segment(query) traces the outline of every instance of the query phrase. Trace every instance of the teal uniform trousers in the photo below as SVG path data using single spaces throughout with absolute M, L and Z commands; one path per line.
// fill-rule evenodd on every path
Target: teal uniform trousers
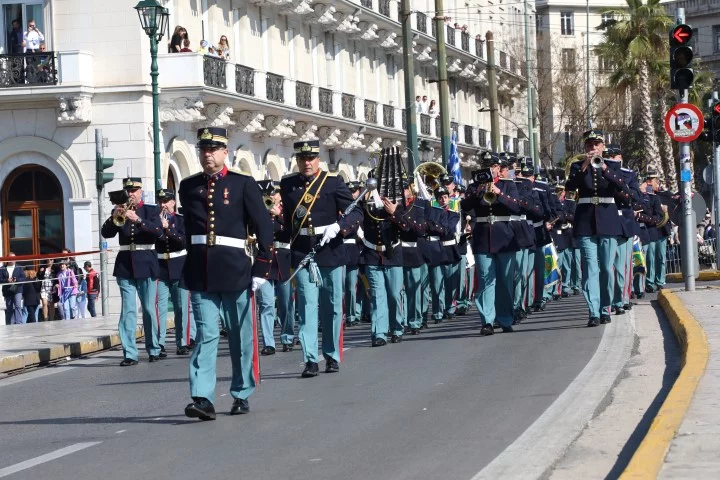
M 656 290 L 661 288 L 665 285 L 666 267 L 667 243 L 667 238 L 660 237 L 655 243 L 654 254 L 654 271 L 651 286 L 655 288 Z
M 175 327 L 175 342 L 177 347 L 189 346 L 191 342 L 195 337 L 196 332 L 196 328 L 194 319 L 189 308 L 189 298 L 190 294 L 188 290 L 180 286 L 180 280 L 168 281 L 158 279 L 157 284 L 157 314 L 159 327 L 160 331 L 159 340 L 160 345 L 165 345 L 165 337 L 168 308 L 169 301 L 172 301 Z
M 574 249 L 570 248 L 566 248 L 559 254 L 560 258 L 560 269 L 562 280 L 562 293 L 570 294 L 572 287 L 572 276 Z
M 275 281 L 269 280 L 257 289 L 255 294 L 260 320 L 263 342 L 263 346 L 275 348 L 274 329 L 276 316 L 275 299 Z
M 470 308 L 470 299 L 472 295 L 473 278 L 473 268 L 467 268 L 467 259 L 465 255 L 461 255 L 461 259 L 459 265 L 459 274 L 460 282 L 456 302 L 457 308 L 466 311 Z
M 295 312 L 294 291 L 292 282 L 275 281 L 275 294 L 277 305 L 277 317 L 281 328 L 280 336 L 281 344 L 285 344 L 292 345 L 295 334 L 294 330 L 295 326 Z
M 344 313 L 346 322 L 355 322 L 360 319 L 362 306 L 358 300 L 358 280 L 359 266 L 345 266 L 344 287 Z M 360 288 L 363 288 L 361 284 Z
M 571 288 L 579 290 L 581 286 L 581 274 L 582 270 L 581 263 L 581 253 L 579 248 L 572 248 L 572 270 L 570 278 L 570 282 Z
M 609 315 L 613 296 L 614 281 L 613 274 L 613 264 L 617 251 L 617 241 L 615 236 L 579 236 L 577 238 L 582 256 L 582 288 L 584 296 L 588 305 L 590 317 L 599 317 L 604 314 Z
M 403 332 L 402 319 L 402 305 L 400 292 L 403 284 L 403 266 L 392 266 L 366 265 L 366 272 L 370 286 L 370 291 L 372 306 L 372 339 L 385 339 L 389 331 L 393 336 L 402 336 Z
M 657 275 L 657 262 L 658 254 L 657 256 L 658 240 L 648 242 L 646 258 L 646 276 L 645 281 L 646 287 L 655 287 L 654 283 Z
M 335 267 L 318 267 L 322 281 L 321 287 L 312 282 L 308 268 L 302 268 L 295 277 L 297 288 L 297 306 L 299 321 L 299 330 L 298 334 L 304 353 L 304 362 L 311 362 L 318 363 L 318 321 L 322 321 L 322 353 L 325 358 L 332 358 L 340 363 L 341 357 L 343 275 L 343 266 Z
M 214 405 L 215 397 L 217 352 L 219 340 L 219 320 L 222 313 L 226 323 L 232 370 L 230 392 L 233 398 L 247 399 L 255 390 L 259 369 L 257 354 L 257 343 L 254 306 L 254 301 L 251 297 L 250 290 L 212 293 L 191 290 L 191 303 L 197 327 L 196 345 L 191 355 L 189 368 L 190 392 L 193 398 L 206 398 Z
M 528 281 L 527 273 L 528 253 L 528 249 L 522 249 L 514 253 L 516 265 L 513 277 L 514 287 L 514 295 L 513 306 L 516 311 L 525 308 L 525 297 Z
M 551 292 L 552 288 L 546 288 L 544 283 L 545 271 L 545 257 L 543 248 L 541 247 L 535 250 L 534 261 L 534 271 L 535 275 L 534 292 L 534 304 L 539 304 L 543 301 L 548 301 L 551 296 Z
M 461 269 L 461 264 L 464 257 L 461 255 L 461 262 L 443 265 L 443 270 L 445 285 L 445 308 L 444 313 L 451 315 L 455 314 L 457 306 L 457 299 L 462 282 L 461 278 L 464 273 L 464 265 Z
M 136 344 L 137 312 L 136 295 L 140 298 L 146 351 L 150 355 L 159 356 L 160 349 L 156 311 L 157 283 L 155 279 L 148 278 L 138 279 L 116 278 L 121 294 L 122 304 L 118 328 L 125 359 L 138 360 L 138 350 Z
M 492 325 L 496 320 L 501 326 L 510 327 L 513 321 L 514 272 L 516 267 L 515 252 L 492 254 L 475 254 L 478 287 L 475 299 L 475 303 L 483 323 Z
M 629 298 L 626 303 L 627 283 L 632 281 L 632 273 L 628 271 L 628 248 L 632 249 L 632 238 L 617 237 L 617 252 L 613 263 L 615 276 L 614 281 L 614 288 L 612 306 L 618 308 L 622 308 L 625 304 L 629 303 Z
M 423 279 L 427 277 L 428 265 L 423 265 L 419 267 L 404 267 L 403 270 L 404 289 L 406 302 L 405 307 L 405 316 L 407 324 L 412 328 L 420 329 L 423 318 L 423 307 L 424 291 Z

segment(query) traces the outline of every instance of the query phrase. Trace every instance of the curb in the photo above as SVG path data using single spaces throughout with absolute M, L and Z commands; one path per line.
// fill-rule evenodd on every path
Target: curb
M 675 294 L 668 290 L 661 290 L 658 294 L 659 303 L 668 318 L 683 352 L 681 371 L 663 404 L 654 419 L 646 435 L 619 479 L 655 479 L 663 465 L 668 450 L 687 412 L 696 389 L 704 373 L 709 357 L 709 349 L 705 332 Z
M 701 281 L 713 281 L 720 280 L 720 271 L 714 270 L 702 270 L 697 276 L 696 280 Z M 672 273 L 666 275 L 666 282 L 671 283 L 684 283 L 684 278 L 682 273 Z
M 31 348 L 21 354 L 0 357 L 0 374 L 7 373 L 33 367 L 46 365 L 54 361 L 65 359 L 69 357 L 75 358 L 89 354 L 111 349 L 121 344 L 118 332 L 93 338 L 35 349 Z M 174 319 L 172 315 L 168 315 L 166 324 L 168 329 L 174 328 Z M 136 333 L 136 338 L 141 338 L 144 334 L 143 326 L 138 326 Z

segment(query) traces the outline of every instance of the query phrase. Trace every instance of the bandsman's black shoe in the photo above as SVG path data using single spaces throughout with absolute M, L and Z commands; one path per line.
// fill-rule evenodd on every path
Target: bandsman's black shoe
M 653 287 L 647 286 L 646 285 L 645 292 L 648 293 L 654 293 L 656 291 Z
M 635 296 L 637 299 L 643 299 L 645 294 L 644 292 L 639 292 L 641 293 L 636 293 Z
M 149 355 L 149 362 L 151 363 L 156 362 L 160 360 L 160 357 L 155 355 Z
M 276 349 L 273 347 L 267 346 L 263 348 L 260 353 L 264 356 L 274 355 L 276 353 Z
M 589 327 L 595 327 L 600 325 L 600 321 L 598 317 L 590 317 L 589 321 L 587 325 Z
M 244 399 L 236 398 L 233 403 L 230 413 L 231 415 L 246 414 L 250 411 L 248 399 Z
M 177 348 L 176 354 L 181 356 L 188 355 L 190 352 L 187 346 L 182 346 Z
M 435 324 L 439 324 L 442 323 L 442 319 L 435 319 L 434 322 Z
M 219 333 L 220 333 L 220 336 L 225 337 L 227 337 L 228 334 L 227 329 L 223 328 L 222 328 Z
M 139 361 L 127 358 L 124 358 L 124 359 L 120 364 L 121 367 L 132 366 L 137 365 Z
M 293 344 L 283 344 L 282 348 L 282 352 L 292 352 L 293 350 Z
M 345 327 L 348 328 L 352 326 L 352 322 L 348 320 L 347 319 L 344 323 Z
M 494 330 L 492 325 L 488 324 L 484 324 L 481 328 L 480 332 L 481 336 L 489 336 L 494 334 Z
M 552 297 L 552 299 L 556 301 L 559 300 L 560 296 L 561 295 L 555 294 L 553 294 Z
M 444 317 L 445 319 L 450 320 L 451 320 L 455 318 L 455 314 L 453 313 L 446 313 Z
M 625 312 L 624 308 L 620 307 L 613 307 L 613 309 L 616 315 L 624 315 L 625 313 Z
M 335 373 L 339 371 L 339 365 L 337 361 L 331 358 L 326 359 L 326 364 L 325 373 Z
M 301 375 L 304 378 L 309 378 L 317 376 L 319 372 L 318 364 L 315 362 L 306 362 L 305 367 Z
M 505 333 L 510 333 L 514 332 L 514 328 L 513 330 L 512 326 L 504 327 L 503 325 L 502 330 L 502 332 Z
M 580 289 L 576 288 L 574 288 L 572 289 L 573 295 L 578 295 L 580 293 Z
M 165 346 L 164 345 L 160 345 L 160 351 L 164 353 L 166 352 Z
M 191 339 L 189 346 L 188 344 L 188 349 L 191 350 L 193 350 L 196 345 L 196 343 L 194 339 Z
M 419 335 L 420 333 L 420 329 L 416 328 L 412 328 L 410 332 L 411 335 Z
M 427 320 L 423 320 L 421 324 L 420 330 L 421 329 L 427 329 L 428 327 L 428 325 Z
M 402 336 L 398 335 L 393 335 L 391 338 L 391 343 L 401 343 L 402 341 Z
M 608 324 L 612 322 L 610 315 L 604 314 L 600 316 L 600 324 Z
M 360 319 L 360 322 L 363 323 L 371 323 L 371 321 L 370 317 L 366 315 L 362 315 Z
M 372 343 L 372 347 L 378 347 L 385 346 L 387 343 L 386 339 L 378 338 L 377 339 L 373 339 Z
M 162 351 L 158 354 L 158 358 L 166 358 L 167 356 L 167 355 L 164 350 L 160 350 Z
M 564 298 L 568 298 L 570 295 L 570 293 L 566 291 L 564 291 L 561 293 L 561 297 Z
M 624 310 L 627 311 L 632 310 L 632 304 L 625 304 L 623 307 Z
M 496 321 L 494 323 L 493 321 L 492 328 L 495 329 L 499 329 L 501 328 L 500 324 Z
M 185 407 L 185 415 L 190 418 L 198 418 L 204 421 L 217 419 L 213 404 L 208 400 L 204 398 L 197 398 L 193 403 L 189 404 Z
M 458 308 L 456 312 L 457 315 L 459 316 L 463 316 L 467 314 L 467 309 L 465 308 Z

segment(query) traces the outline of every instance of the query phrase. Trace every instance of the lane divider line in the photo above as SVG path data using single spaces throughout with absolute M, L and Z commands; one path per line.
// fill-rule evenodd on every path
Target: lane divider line
M 686 415 L 697 387 L 704 374 L 709 357 L 709 348 L 704 330 L 683 304 L 679 297 L 669 290 L 663 289 L 658 293 L 658 300 L 673 329 L 682 350 L 682 361 L 680 373 L 654 419 L 647 433 L 620 477 L 621 480 L 638 479 L 655 479 L 662 467 L 671 443 Z
M 2 478 L 47 462 L 57 459 L 102 443 L 99 441 L 97 442 L 89 442 L 77 443 L 31 459 L 0 469 L 0 478 Z

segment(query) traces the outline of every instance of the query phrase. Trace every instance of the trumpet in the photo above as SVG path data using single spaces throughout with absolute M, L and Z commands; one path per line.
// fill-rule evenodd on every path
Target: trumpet
M 275 202 L 272 196 L 263 196 L 264 205 L 269 212 L 275 205 Z
M 597 169 L 602 168 L 603 163 L 604 165 L 604 160 L 602 156 L 596 155 L 592 157 L 590 162 L 592 167 Z
M 495 194 L 492 190 L 493 185 L 494 187 L 494 183 L 488 183 L 485 187 L 485 191 L 483 194 L 482 199 L 486 202 L 491 205 L 495 203 L 497 200 L 497 194 Z
M 136 206 L 134 201 L 129 196 L 125 190 L 111 192 L 109 194 L 111 202 L 118 207 L 113 211 L 112 218 L 113 224 L 118 227 L 124 226 L 127 220 L 126 212 L 130 210 L 134 210 Z

